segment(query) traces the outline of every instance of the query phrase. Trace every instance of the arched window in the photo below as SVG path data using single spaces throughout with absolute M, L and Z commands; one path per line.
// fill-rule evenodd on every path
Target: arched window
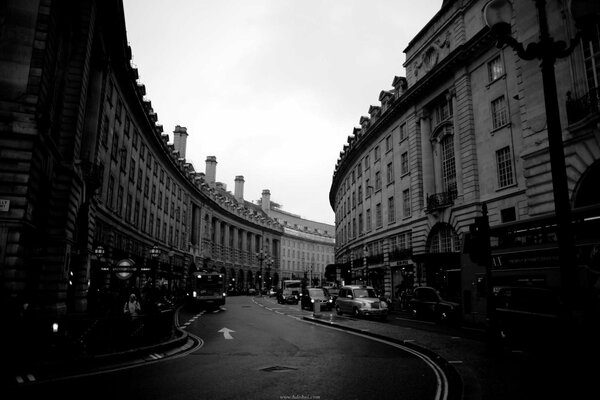
M 444 223 L 437 223 L 432 229 L 429 236 L 427 248 L 429 253 L 438 253 L 459 252 L 461 248 L 460 239 L 450 224 Z

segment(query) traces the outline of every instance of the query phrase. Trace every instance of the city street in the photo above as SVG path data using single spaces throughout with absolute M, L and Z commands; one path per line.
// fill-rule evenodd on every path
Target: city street
M 321 326 L 303 320 L 300 316 L 312 314 L 306 311 L 300 311 L 298 306 L 280 306 L 281 310 L 264 308 L 252 296 L 229 297 L 224 310 L 196 314 L 180 312 L 180 321 L 188 332 L 201 338 L 203 345 L 185 356 L 133 368 L 49 382 L 41 382 L 23 387 L 18 394 L 20 398 L 64 397 L 71 393 L 87 398 L 202 399 L 277 399 L 290 398 L 353 399 L 374 398 L 433 399 L 444 398 L 447 388 L 446 376 L 431 361 L 411 350 L 398 345 Z

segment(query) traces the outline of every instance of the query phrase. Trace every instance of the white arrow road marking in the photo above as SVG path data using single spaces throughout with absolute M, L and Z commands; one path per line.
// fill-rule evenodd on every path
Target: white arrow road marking
M 228 340 L 233 339 L 233 337 L 229 334 L 232 332 L 236 332 L 225 327 L 218 331 L 224 334 L 224 338 Z

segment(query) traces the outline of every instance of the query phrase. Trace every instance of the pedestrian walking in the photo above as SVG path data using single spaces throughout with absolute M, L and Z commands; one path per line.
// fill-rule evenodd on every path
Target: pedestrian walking
M 141 307 L 139 302 L 137 299 L 136 295 L 133 293 L 129 296 L 129 300 L 125 303 L 124 308 L 124 314 L 130 316 L 137 316 L 141 311 Z

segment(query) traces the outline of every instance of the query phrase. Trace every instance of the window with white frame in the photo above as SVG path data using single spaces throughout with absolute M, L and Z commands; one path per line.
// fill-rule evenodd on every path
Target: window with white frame
M 388 152 L 393 149 L 392 139 L 392 135 L 388 135 L 386 138 L 385 142 L 386 148 L 386 152 Z
M 595 28 L 590 30 L 591 33 L 588 40 L 583 41 L 582 45 L 586 72 L 586 76 L 588 83 L 588 90 L 597 89 L 600 85 L 600 24 L 596 24 Z
M 507 108 L 506 99 L 504 95 L 502 95 L 491 102 L 492 119 L 493 125 L 493 129 L 497 129 L 507 124 L 508 122 L 508 112 Z
M 456 192 L 457 188 L 456 181 L 455 156 L 454 152 L 453 135 L 447 135 L 440 141 L 442 176 L 442 184 L 445 191 L 452 192 Z
M 509 146 L 507 146 L 497 151 L 496 152 L 496 156 L 498 179 L 498 184 L 500 188 L 506 187 L 514 184 L 512 159 Z

